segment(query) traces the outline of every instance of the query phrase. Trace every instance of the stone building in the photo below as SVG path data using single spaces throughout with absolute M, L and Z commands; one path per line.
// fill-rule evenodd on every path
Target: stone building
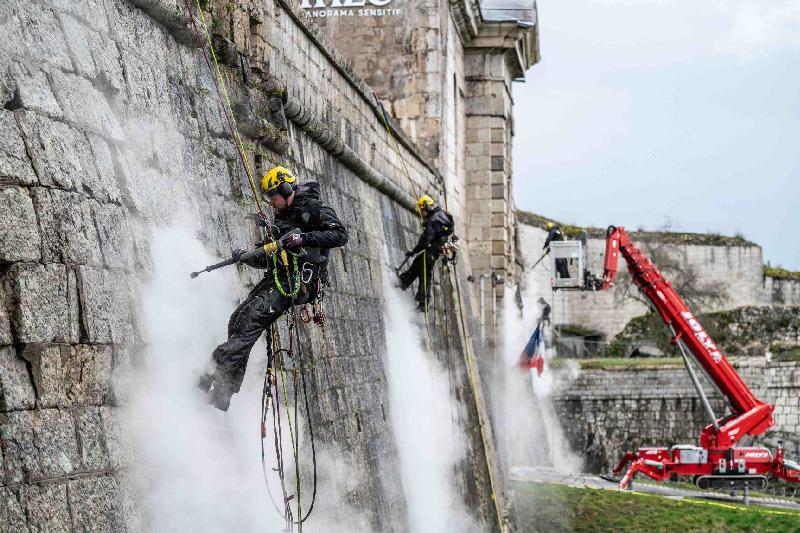
M 800 281 L 767 275 L 761 247 L 757 244 L 738 237 L 705 234 L 633 231 L 633 238 L 673 283 L 690 285 L 682 290 L 707 295 L 687 300 L 691 307 L 699 313 L 757 305 L 800 305 Z M 554 304 L 554 320 L 556 324 L 577 326 L 602 336 L 603 340 L 609 340 L 619 333 L 631 319 L 647 312 L 649 308 L 630 286 L 631 282 L 624 261 L 620 261 L 617 281 L 610 291 L 593 292 L 551 291 L 549 263 L 547 259 L 534 270 L 529 267 L 538 259 L 547 233 L 543 217 L 519 211 L 519 242 L 526 244 L 520 259 L 527 272 L 523 292 L 531 303 L 542 297 Z M 602 274 L 605 249 L 605 233 L 597 228 L 588 228 L 587 267 L 592 273 Z
M 307 1 L 302 4 L 315 22 L 325 29 L 338 49 L 347 57 L 354 70 L 365 80 L 387 111 L 436 166 L 444 185 L 441 198 L 457 219 L 457 233 L 465 239 L 468 251 L 468 271 L 476 281 L 481 274 L 496 273 L 498 297 L 502 297 L 504 286 L 515 281 L 515 220 L 512 190 L 513 83 L 540 59 L 535 0 L 468 0 L 419 2 L 411 0 L 367 1 L 365 7 L 345 7 L 365 3 L 334 0 Z M 479 295 L 473 290 L 473 308 L 477 314 Z

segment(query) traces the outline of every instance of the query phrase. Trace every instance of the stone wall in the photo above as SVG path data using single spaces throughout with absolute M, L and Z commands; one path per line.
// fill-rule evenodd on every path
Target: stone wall
M 698 444 L 700 431 L 710 422 L 684 367 L 648 367 L 643 363 L 635 367 L 616 370 L 583 370 L 576 380 L 557 379 L 553 400 L 557 416 L 574 451 L 584 456 L 586 469 L 591 472 L 609 473 L 626 451 L 633 451 L 642 446 L 670 446 L 676 444 Z M 770 363 L 748 359 L 735 362 L 734 366 L 758 399 L 775 406 L 773 428 L 755 442 L 773 448 L 784 439 L 787 457 L 796 459 L 800 453 L 800 399 L 800 363 Z M 724 402 L 702 374 L 701 380 L 717 416 L 725 414 Z
M 680 280 L 690 278 L 693 286 L 707 293 L 717 295 L 716 299 L 701 298 L 687 303 L 697 313 L 728 309 L 751 305 L 778 304 L 793 304 L 798 297 L 797 283 L 790 280 L 764 279 L 762 249 L 758 246 L 743 240 L 738 245 L 734 238 L 724 238 L 725 244 L 681 244 L 653 233 L 651 238 L 646 232 L 636 233 L 635 242 L 657 263 L 657 257 L 663 257 L 670 263 L 677 264 L 684 274 L 677 274 L 668 266 L 656 265 L 676 287 Z M 620 260 L 619 273 L 614 287 L 610 291 L 588 292 L 568 292 L 552 293 L 550 286 L 550 262 L 548 257 L 526 279 L 527 289 L 549 301 L 554 300 L 555 323 L 576 325 L 601 333 L 607 341 L 620 332 L 631 319 L 647 312 L 648 308 L 638 297 L 636 289 L 632 287 L 624 260 Z M 523 264 L 530 266 L 540 257 L 547 232 L 543 227 L 520 223 L 519 245 Z M 606 239 L 591 235 L 588 241 L 587 264 L 591 272 L 602 276 Z M 699 241 L 703 235 L 696 235 Z
M 474 278 L 493 272 L 510 283 L 515 279 L 515 225 L 513 200 L 511 151 L 513 132 L 513 81 L 525 76 L 525 71 L 539 60 L 535 1 L 513 10 L 481 6 L 478 0 L 419 2 L 393 0 L 384 6 L 390 15 L 366 17 L 340 3 L 327 3 L 328 10 L 314 8 L 316 3 L 309 4 L 309 12 L 315 13 L 333 40 L 384 102 L 387 110 L 436 163 L 443 176 L 446 195 L 437 199 L 457 216 L 456 232 L 462 239 L 464 251 L 460 256 Z M 473 290 L 467 290 L 473 309 L 477 309 L 478 299 Z M 498 297 L 503 298 L 504 283 L 497 286 Z
M 800 305 L 800 280 L 796 279 L 789 279 L 766 276 L 764 280 L 765 296 L 767 301 L 774 304 L 787 305 Z
M 223 258 L 235 247 L 247 248 L 258 236 L 243 216 L 257 209 L 227 126 L 214 81 L 197 47 L 181 0 L 17 1 L 0 4 L 0 28 L 4 37 L 0 57 L 0 419 L 0 530 L 57 529 L 142 530 L 136 499 L 123 480 L 130 456 L 120 436 L 124 425 L 114 379 L 147 357 L 148 334 L 142 323 L 139 294 L 152 268 L 148 243 L 151 227 L 189 219 L 207 248 Z M 384 246 L 396 258 L 412 245 L 418 231 L 411 188 L 439 189 L 439 174 L 398 128 L 400 156 L 396 153 L 368 88 L 292 1 L 211 3 L 215 45 L 245 144 L 246 161 L 257 176 L 274 163 L 288 163 L 301 177 L 320 181 L 324 199 L 335 209 L 351 233 L 347 248 L 333 253 L 326 333 L 308 332 L 315 357 L 312 416 L 321 442 L 356 460 L 363 475 L 354 490 L 375 531 L 405 531 L 405 505 L 397 483 L 398 461 L 384 409 L 387 399 L 381 353 L 385 346 L 381 293 Z M 466 374 L 457 330 L 434 335 L 441 356 L 453 362 L 458 415 L 467 430 L 468 450 L 461 467 L 459 489 L 476 519 L 487 528 L 496 523 L 474 400 Z M 261 274 L 244 268 L 239 273 L 243 289 L 252 285 Z M 401 157 L 409 167 L 410 177 L 402 170 Z M 454 307 L 447 323 L 456 326 Z

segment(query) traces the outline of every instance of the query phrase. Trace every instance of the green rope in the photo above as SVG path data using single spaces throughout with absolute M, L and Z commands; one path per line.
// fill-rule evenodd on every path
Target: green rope
M 294 272 L 290 281 L 290 285 L 293 289 L 291 293 L 287 293 L 280 282 L 278 273 L 277 262 L 277 253 L 272 254 L 274 280 L 277 288 L 282 296 L 290 299 L 294 299 L 298 295 L 300 287 L 300 274 L 298 264 L 297 254 L 293 254 L 289 252 L 292 257 L 292 268 Z

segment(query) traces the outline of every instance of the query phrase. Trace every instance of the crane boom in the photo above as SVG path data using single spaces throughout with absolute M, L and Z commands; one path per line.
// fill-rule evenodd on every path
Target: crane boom
M 701 441 L 704 446 L 731 446 L 746 435 L 760 435 L 773 425 L 772 412 L 775 408 L 757 399 L 667 279 L 632 241 L 624 228 L 611 226 L 607 233 L 605 266 L 601 289 L 611 288 L 617 270 L 618 254 L 622 254 L 628 265 L 628 270 L 634 282 L 648 299 L 664 321 L 675 333 L 672 342 L 682 344 L 726 399 L 732 411 L 731 415 L 717 420 L 719 432 L 713 423 L 703 430 Z
M 700 488 L 763 488 L 767 484 L 766 473 L 789 481 L 800 482 L 800 465 L 785 458 L 783 450 L 780 446 L 774 455 L 765 447 L 735 447 L 736 442 L 746 435 L 757 436 L 762 434 L 775 423 L 772 416 L 774 405 L 764 403 L 754 395 L 667 279 L 633 242 L 624 228 L 609 226 L 607 233 L 604 270 L 599 289 L 604 290 L 611 288 L 616 277 L 619 255 L 625 259 L 632 279 L 673 333 L 671 341 L 681 348 L 689 372 L 712 420 L 700 433 L 700 447 L 683 445 L 667 448 L 640 448 L 637 453 L 627 453 L 613 472 L 620 473 L 626 465 L 630 464 L 619 485 L 625 489 L 636 473 L 641 472 L 654 479 L 661 480 L 680 475 L 692 475 Z M 716 420 L 687 357 L 691 356 L 726 399 L 732 412 Z

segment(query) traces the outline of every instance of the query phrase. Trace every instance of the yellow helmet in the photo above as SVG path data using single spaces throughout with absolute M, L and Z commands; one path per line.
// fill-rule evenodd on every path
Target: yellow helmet
M 285 197 L 290 196 L 295 187 L 297 179 L 287 167 L 277 166 L 269 170 L 264 176 L 261 183 L 262 189 L 269 195 L 279 194 Z
M 430 196 L 426 195 L 422 195 L 417 201 L 417 207 L 420 212 L 423 208 L 428 209 L 434 205 L 434 200 Z
M 554 223 L 552 222 L 547 222 L 546 225 L 547 229 L 552 229 L 554 227 Z

